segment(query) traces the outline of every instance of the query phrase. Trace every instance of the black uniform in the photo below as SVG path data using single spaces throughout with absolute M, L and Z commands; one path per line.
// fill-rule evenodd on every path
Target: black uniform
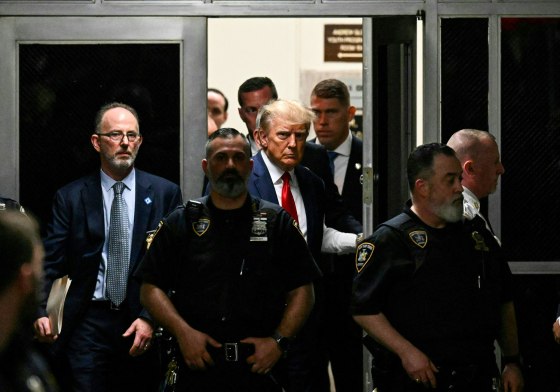
M 194 328 L 208 334 L 221 343 L 237 342 L 246 337 L 270 337 L 281 320 L 285 306 L 286 293 L 313 281 L 319 274 L 318 269 L 296 224 L 280 206 L 249 197 L 242 208 L 234 210 L 218 210 L 207 196 L 177 209 L 162 221 L 155 235 L 138 274 L 147 282 L 155 285 L 167 292 L 173 292 L 171 298 L 180 315 Z M 238 366 L 220 361 L 224 353 L 210 352 L 218 366 L 210 371 L 189 373 L 189 390 L 247 390 L 262 382 L 265 377 L 250 373 L 244 361 L 250 352 L 244 353 L 239 359 Z M 193 388 L 192 376 L 201 380 L 200 389 Z M 266 376 L 266 382 L 255 390 L 265 388 L 270 379 Z
M 500 324 L 500 305 L 511 300 L 511 273 L 507 264 L 499 255 L 499 247 L 484 228 L 482 219 L 451 224 L 441 229 L 434 229 L 424 224 L 408 207 L 404 213 L 383 224 L 357 248 L 356 265 L 358 273 L 354 281 L 353 315 L 363 315 L 383 313 L 398 332 L 428 356 L 441 371 L 435 375 L 440 389 L 446 391 L 449 386 L 469 385 L 467 390 L 492 391 L 492 379 L 497 372 L 493 344 L 498 335 Z M 398 358 L 373 342 L 370 337 L 365 343 L 374 353 L 372 372 L 380 392 L 393 391 L 422 390 L 423 386 L 414 384 L 405 373 Z M 392 385 L 384 387 L 388 381 Z

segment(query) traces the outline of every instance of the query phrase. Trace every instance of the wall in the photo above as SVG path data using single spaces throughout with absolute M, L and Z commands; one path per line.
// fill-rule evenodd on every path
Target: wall
M 252 76 L 268 76 L 273 80 L 281 97 L 298 100 L 305 104 L 309 103 L 308 95 L 315 83 L 326 77 L 332 77 L 361 79 L 361 63 L 323 62 L 323 33 L 325 24 L 361 24 L 361 18 L 217 18 L 208 20 L 208 86 L 220 89 L 229 99 L 228 121 L 223 125 L 243 131 L 247 131 L 238 114 L 237 89 L 241 83 Z

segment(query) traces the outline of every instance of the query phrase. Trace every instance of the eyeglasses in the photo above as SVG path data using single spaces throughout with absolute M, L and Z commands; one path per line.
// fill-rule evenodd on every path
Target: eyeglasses
M 117 142 L 121 142 L 124 138 L 124 136 L 126 136 L 129 142 L 135 142 L 140 135 L 139 133 L 133 132 L 127 132 L 125 133 L 121 131 L 111 131 L 113 132 L 103 133 L 96 133 L 97 135 L 102 136 L 109 137 L 112 141 Z

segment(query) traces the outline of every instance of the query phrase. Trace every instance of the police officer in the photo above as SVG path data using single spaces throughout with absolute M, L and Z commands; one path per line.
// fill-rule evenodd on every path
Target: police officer
M 436 143 L 418 146 L 409 156 L 407 174 L 412 197 L 411 202 L 400 215 L 384 223 L 358 247 L 356 257 L 357 275 L 354 282 L 353 314 L 355 319 L 367 332 L 366 345 L 373 352 L 372 375 L 379 392 L 416 391 L 433 388 L 439 391 L 478 391 L 483 392 L 497 390 L 500 380 L 494 353 L 494 341 L 497 337 L 505 356 L 515 357 L 511 336 L 515 336 L 515 324 L 503 322 L 502 309 L 512 302 L 511 273 L 506 263 L 498 257 L 498 246 L 484 226 L 484 221 L 475 219 L 462 222 L 463 202 L 461 180 L 462 168 L 452 148 Z M 519 390 L 509 384 L 506 390 Z
M 177 209 L 161 222 L 144 259 L 138 275 L 142 277 L 141 301 L 157 322 L 176 338 L 182 357 L 177 362 L 180 370 L 168 375 L 176 379 L 175 391 L 279 391 L 283 382 L 280 362 L 283 355 L 289 355 L 289 343 L 304 323 L 313 306 L 314 298 L 312 282 L 320 273 L 294 220 L 279 206 L 251 197 L 247 192 L 246 183 L 251 171 L 250 147 L 244 136 L 234 129 L 226 128 L 217 131 L 209 137 L 202 166 L 212 186 L 211 194 Z

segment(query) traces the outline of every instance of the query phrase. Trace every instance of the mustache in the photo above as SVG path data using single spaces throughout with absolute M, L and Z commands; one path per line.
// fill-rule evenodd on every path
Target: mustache
M 220 178 L 227 176 L 235 176 L 241 178 L 241 175 L 237 170 L 233 169 L 225 169 L 220 176 Z
M 244 180 L 243 179 L 243 178 L 239 172 L 235 169 L 226 169 L 219 177 L 218 179 L 221 180 L 225 180 L 225 177 L 232 176 L 236 179 Z

